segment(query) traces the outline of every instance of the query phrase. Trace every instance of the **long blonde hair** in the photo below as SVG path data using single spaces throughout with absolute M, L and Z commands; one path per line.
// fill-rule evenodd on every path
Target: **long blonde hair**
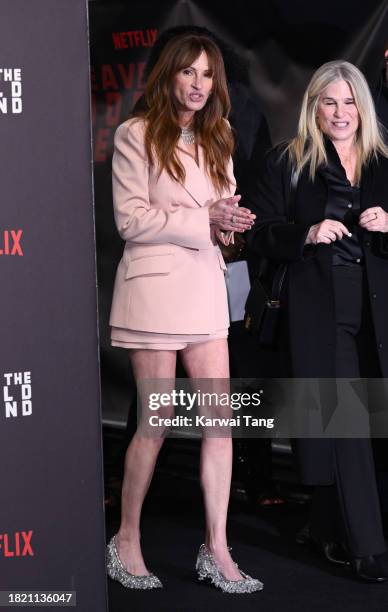
M 359 182 L 363 166 L 379 153 L 388 158 L 388 146 L 384 143 L 383 130 L 377 119 L 373 100 L 366 79 L 359 69 L 351 63 L 341 60 L 337 60 L 323 64 L 313 75 L 304 94 L 298 127 L 297 136 L 290 141 L 286 150 L 289 154 L 298 174 L 308 164 L 310 178 L 314 180 L 317 168 L 322 164 L 327 164 L 327 156 L 324 143 L 323 134 L 318 125 L 316 117 L 318 106 L 319 98 L 328 85 L 336 81 L 343 80 L 347 82 L 351 89 L 359 115 L 359 125 L 356 136 L 357 159 L 355 173 L 355 181 Z
M 229 160 L 234 148 L 234 139 L 230 126 L 226 120 L 230 110 L 230 102 L 223 60 L 220 50 L 210 38 L 201 35 L 185 34 L 173 38 L 165 46 L 147 81 L 144 96 L 144 107 L 133 114 L 143 117 L 146 123 L 145 140 L 148 157 L 158 163 L 160 173 L 164 168 L 172 178 L 183 184 L 185 177 L 185 170 L 176 153 L 176 148 L 181 133 L 176 104 L 172 90 L 174 77 L 181 69 L 189 66 L 198 58 L 202 51 L 206 52 L 213 79 L 212 92 L 205 106 L 194 114 L 194 130 L 203 148 L 206 167 L 214 186 L 220 194 L 231 185 L 227 170 Z

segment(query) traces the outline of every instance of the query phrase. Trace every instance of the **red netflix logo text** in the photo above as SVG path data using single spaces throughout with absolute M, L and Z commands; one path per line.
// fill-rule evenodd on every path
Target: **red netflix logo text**
M 128 31 L 116 32 L 112 33 L 113 43 L 115 49 L 124 49 L 136 47 L 150 47 L 154 45 L 157 35 L 157 29 L 148 29 L 144 30 Z
M 31 530 L 27 532 L 25 531 L 0 534 L 0 555 L 6 558 L 15 557 L 25 557 L 29 556 L 33 557 L 34 553 L 31 542 L 33 531 Z
M 23 232 L 20 228 L 19 230 L 6 230 L 0 231 L 0 256 L 5 255 L 19 256 L 23 256 L 23 252 L 22 247 L 20 243 Z

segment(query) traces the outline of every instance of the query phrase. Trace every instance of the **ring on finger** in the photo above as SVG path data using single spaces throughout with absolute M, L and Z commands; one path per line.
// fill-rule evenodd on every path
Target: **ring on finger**
M 231 222 L 233 224 L 235 224 L 235 217 L 236 216 L 232 215 Z

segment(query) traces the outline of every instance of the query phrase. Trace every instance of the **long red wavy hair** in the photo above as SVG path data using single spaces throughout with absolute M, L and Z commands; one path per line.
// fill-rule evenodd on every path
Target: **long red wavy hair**
M 183 183 L 185 179 L 185 170 L 176 153 L 176 148 L 181 132 L 178 120 L 177 104 L 173 92 L 173 81 L 176 74 L 184 68 L 188 67 L 198 58 L 202 51 L 206 52 L 213 79 L 212 91 L 204 108 L 194 114 L 194 129 L 198 142 L 203 146 L 206 169 L 219 195 L 231 185 L 227 172 L 227 165 L 234 148 L 234 138 L 227 120 L 230 109 L 230 102 L 223 60 L 220 50 L 209 37 L 187 34 L 172 38 L 164 48 L 147 81 L 144 94 L 144 102 L 134 114 L 143 118 L 146 122 L 145 137 L 146 150 L 150 159 L 158 164 L 160 172 L 164 169 L 176 181 Z

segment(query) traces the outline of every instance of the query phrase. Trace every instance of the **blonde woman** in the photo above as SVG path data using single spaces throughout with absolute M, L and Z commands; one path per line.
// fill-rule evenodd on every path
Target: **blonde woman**
M 248 209 L 237 206 L 240 196 L 234 196 L 235 186 L 231 158 L 233 139 L 227 119 L 230 106 L 222 57 L 216 44 L 205 36 L 183 35 L 172 39 L 165 46 L 147 81 L 142 109 L 117 129 L 113 162 L 113 189 L 115 218 L 120 235 L 126 242 L 123 256 L 117 271 L 111 314 L 112 345 L 127 348 L 138 389 L 143 379 L 175 379 L 177 350 L 190 378 L 228 379 L 229 375 L 227 336 L 229 324 L 224 276 L 225 265 L 217 242 L 229 243 L 233 231 L 243 232 L 252 226 L 254 217 Z M 260 590 L 263 584 L 240 571 L 232 559 L 227 545 L 226 525 L 232 466 L 232 438 L 205 437 L 202 442 L 201 461 L 201 477 L 206 517 L 205 543 L 200 548 L 196 565 L 199 579 L 206 579 L 225 592 L 246 593 Z M 164 437 L 148 437 L 138 430 L 131 441 L 126 455 L 120 530 L 108 545 L 108 574 L 128 588 L 149 589 L 161 587 L 161 582 L 146 566 L 140 544 L 140 518 L 142 506 Z
M 388 303 L 388 151 L 383 141 L 370 92 L 364 76 L 356 67 L 346 61 L 334 61 L 323 65 L 314 74 L 304 95 L 297 134 L 290 142 L 269 154 L 248 204 L 257 215 L 257 222 L 249 238 L 250 246 L 258 255 L 289 264 L 283 300 L 286 304 L 286 326 L 284 333 L 290 357 L 292 375 L 296 377 L 350 378 L 388 376 L 388 327 L 385 322 Z M 370 582 L 384 582 L 387 577 L 376 556 L 384 552 L 385 548 L 370 439 L 316 439 L 299 441 L 297 446 L 304 482 L 316 486 L 313 498 L 310 534 L 328 560 L 338 564 L 351 564 L 357 578 Z M 294 223 L 287 222 L 292 167 L 298 175 Z

